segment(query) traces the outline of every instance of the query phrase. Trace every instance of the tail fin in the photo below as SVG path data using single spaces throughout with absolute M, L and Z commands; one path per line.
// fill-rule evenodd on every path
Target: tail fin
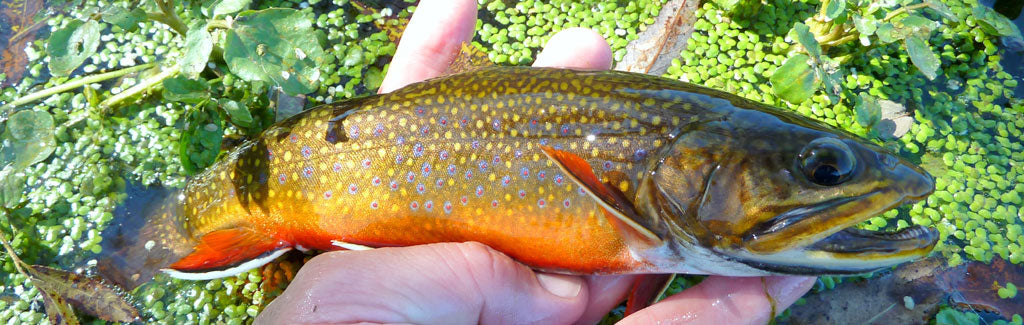
M 98 270 L 101 276 L 129 290 L 148 281 L 160 270 L 167 267 L 191 252 L 197 241 L 189 236 L 178 220 L 179 216 L 183 215 L 183 201 L 181 197 L 182 190 L 172 190 L 156 187 L 145 189 L 130 189 L 128 198 L 123 205 L 115 209 L 115 217 L 103 234 L 103 252 L 98 259 Z

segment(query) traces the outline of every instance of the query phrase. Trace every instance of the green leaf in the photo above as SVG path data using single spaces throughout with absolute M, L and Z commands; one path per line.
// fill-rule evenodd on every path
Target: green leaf
M 234 100 L 223 98 L 217 101 L 219 102 L 220 106 L 227 114 L 230 118 L 231 122 L 239 126 L 248 128 L 254 126 L 254 120 L 248 108 Z
M 880 41 L 884 44 L 892 43 L 898 39 L 895 34 L 895 28 L 892 24 L 887 22 L 879 25 L 875 33 L 878 37 Z
M 205 79 L 192 79 L 182 76 L 174 77 L 163 80 L 163 98 L 173 101 L 179 101 L 189 103 L 199 103 L 209 97 L 209 86 Z
M 12 165 L 15 173 L 49 157 L 56 147 L 54 136 L 54 123 L 50 114 L 44 111 L 25 110 L 14 113 L 7 122 L 3 135 L 2 147 L 0 147 L 0 162 L 3 166 Z
M 976 325 L 980 323 L 980 317 L 977 313 L 971 312 L 967 313 L 958 311 L 951 307 L 943 306 L 935 316 L 935 325 Z
M 383 80 L 384 75 L 380 69 L 376 67 L 369 67 L 367 71 L 363 78 L 366 87 L 371 90 L 375 90 L 379 88 Z
M 859 33 L 865 36 L 869 36 L 874 34 L 877 28 L 877 26 L 874 20 L 865 18 L 858 15 L 854 15 L 853 18 L 854 25 Z
M 794 26 L 790 33 L 791 37 L 799 42 L 807 51 L 811 58 L 819 61 L 821 54 L 821 48 L 813 33 L 811 33 L 809 27 L 801 22 L 797 22 Z
M 226 14 L 231 14 L 247 8 L 251 2 L 251 0 L 217 0 L 213 1 L 209 1 L 202 6 L 202 13 L 208 17 L 214 18 L 215 17 Z
M 207 29 L 205 24 L 200 21 L 198 21 L 190 26 L 185 38 L 185 52 L 181 62 L 181 71 L 184 75 L 194 79 L 204 70 L 209 59 L 213 44 L 213 40 L 211 35 Z
M 733 11 L 731 10 L 737 7 L 737 5 L 743 0 L 721 0 L 716 2 L 720 7 L 722 9 L 727 12 Z
M 49 68 L 52 74 L 56 76 L 67 76 L 79 66 L 88 58 L 94 54 L 99 44 L 99 25 L 96 21 L 92 20 L 85 22 L 78 20 L 74 20 L 65 27 L 53 33 L 48 40 L 46 50 L 47 53 L 50 57 Z
M 226 36 L 224 47 L 225 52 L 224 57 L 231 71 L 239 77 L 248 81 L 261 80 L 274 83 L 287 93 L 293 95 L 310 93 L 319 87 L 320 71 L 318 67 L 324 63 L 323 50 L 315 37 L 311 16 L 298 10 L 277 8 L 257 11 L 247 11 L 240 14 Z
M 844 13 L 845 10 L 846 0 L 833 0 L 829 1 L 825 9 L 825 21 L 829 21 L 833 20 L 837 18 Z
M 1004 16 L 984 5 L 978 5 L 973 8 L 972 14 L 978 21 L 982 27 L 991 34 L 994 34 L 998 36 L 1013 36 L 1014 34 L 1013 22 Z
M 918 34 L 913 34 L 906 37 L 904 41 L 909 56 L 912 62 L 929 80 L 933 80 L 937 75 L 941 62 L 938 56 L 932 51 L 925 38 Z
M 858 124 L 867 128 L 870 128 L 881 120 L 881 107 L 877 99 L 863 92 L 860 95 L 860 101 L 858 101 L 855 107 L 856 120 Z
M 770 78 L 773 90 L 776 95 L 790 103 L 797 104 L 804 101 L 812 96 L 821 82 L 816 77 L 808 56 L 803 54 L 798 54 L 787 59 L 780 68 L 776 70 Z
M 904 27 L 912 30 L 909 32 L 922 32 L 926 34 L 930 32 L 939 26 L 939 23 L 936 22 L 922 16 L 915 14 L 911 14 L 899 21 Z
M 951 9 L 939 0 L 927 0 L 923 2 L 927 4 L 930 8 L 941 16 L 947 20 L 954 22 L 958 22 L 961 20 L 950 10 Z
M 350 67 L 360 65 L 362 64 L 363 56 L 363 49 L 359 46 L 352 46 L 347 49 L 346 54 L 341 64 L 345 67 Z
M 118 26 L 127 31 L 134 31 L 138 29 L 140 22 L 146 20 L 147 16 L 145 11 L 140 8 L 135 8 L 130 11 L 118 5 L 112 5 L 103 11 L 101 18 L 103 21 Z

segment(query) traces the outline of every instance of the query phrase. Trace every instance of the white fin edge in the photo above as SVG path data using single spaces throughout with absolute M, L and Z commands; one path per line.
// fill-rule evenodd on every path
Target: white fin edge
M 369 250 L 374 248 L 372 247 L 350 243 L 337 240 L 332 240 L 331 243 L 332 245 L 348 250 L 358 251 L 361 250 Z
M 163 272 L 174 278 L 186 280 L 208 280 L 233 276 L 267 264 L 292 249 L 290 248 L 284 248 L 275 251 L 270 254 L 253 259 L 231 268 L 206 272 L 184 272 L 172 269 L 162 269 Z

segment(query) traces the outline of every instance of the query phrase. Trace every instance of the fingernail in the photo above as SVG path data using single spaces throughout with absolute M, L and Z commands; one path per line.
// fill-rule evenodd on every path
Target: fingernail
M 536 276 L 541 286 L 554 295 L 564 298 L 572 298 L 577 296 L 580 292 L 582 283 L 580 279 L 576 277 L 561 275 L 538 273 Z

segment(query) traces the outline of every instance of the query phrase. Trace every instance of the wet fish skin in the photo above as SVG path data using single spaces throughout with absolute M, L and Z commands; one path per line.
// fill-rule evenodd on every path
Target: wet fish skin
M 725 93 L 658 77 L 614 71 L 591 72 L 544 68 L 499 67 L 425 81 L 390 93 L 317 107 L 274 125 L 258 138 L 245 142 L 188 184 L 179 200 L 166 203 L 161 220 L 174 220 L 173 230 L 188 243 L 160 241 L 160 246 L 176 247 L 164 255 L 172 275 L 188 278 L 211 278 L 265 263 L 289 248 L 333 250 L 457 241 L 479 241 L 537 269 L 578 274 L 663 273 L 706 273 L 732 275 L 848 273 L 883 267 L 927 254 L 935 239 L 889 243 L 894 252 L 865 254 L 840 251 L 823 252 L 813 244 L 882 211 L 928 195 L 934 186 L 928 173 L 868 142 L 813 121 Z M 826 138 L 841 142 L 842 153 L 856 162 L 844 183 L 825 187 L 808 180 L 799 162 L 806 149 Z M 600 182 L 580 183 L 591 172 Z M 643 241 L 645 230 L 656 238 Z

